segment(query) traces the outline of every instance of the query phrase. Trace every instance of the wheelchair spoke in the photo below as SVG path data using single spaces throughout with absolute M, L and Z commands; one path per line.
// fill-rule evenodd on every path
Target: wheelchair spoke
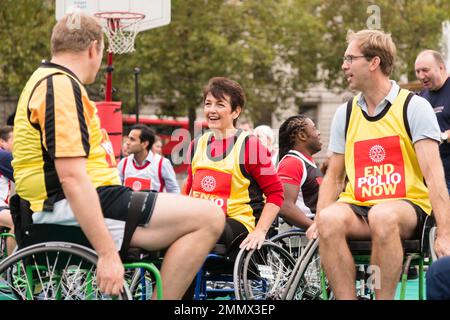
M 280 299 L 282 291 L 286 284 L 294 265 L 293 261 L 288 252 L 273 244 L 267 244 L 259 250 L 255 250 L 249 254 L 244 261 L 244 269 L 243 273 L 245 294 L 247 299 Z

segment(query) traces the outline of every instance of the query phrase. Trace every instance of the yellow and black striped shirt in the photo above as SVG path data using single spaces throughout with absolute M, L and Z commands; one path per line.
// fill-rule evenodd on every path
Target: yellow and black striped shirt
M 87 172 L 94 187 L 113 185 L 120 185 L 120 181 L 116 167 L 113 151 L 106 131 L 100 128 L 100 121 L 97 115 L 97 109 L 94 102 L 90 101 L 85 89 L 74 73 L 64 67 L 45 61 L 33 74 L 27 83 L 19 99 L 14 125 L 13 159 L 14 176 L 16 183 L 16 191 L 20 197 L 30 202 L 32 211 L 48 210 L 57 197 L 63 197 L 63 192 L 55 169 L 54 158 L 71 157 L 87 157 Z

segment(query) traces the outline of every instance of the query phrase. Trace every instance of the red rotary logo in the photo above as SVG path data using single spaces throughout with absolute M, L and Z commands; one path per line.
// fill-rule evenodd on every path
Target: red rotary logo
M 208 192 L 212 192 L 216 187 L 216 179 L 212 176 L 205 176 L 201 181 L 201 186 L 204 191 Z
M 141 190 L 142 186 L 141 182 L 139 181 L 134 181 L 132 185 L 132 189 L 135 190 Z

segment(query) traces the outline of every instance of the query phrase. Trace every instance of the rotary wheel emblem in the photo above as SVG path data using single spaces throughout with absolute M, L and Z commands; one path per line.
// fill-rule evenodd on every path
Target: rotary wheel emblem
M 369 156 L 372 161 L 378 163 L 382 162 L 385 159 L 386 155 L 385 149 L 380 145 L 375 145 L 373 146 L 372 146 L 369 152 Z
M 214 177 L 210 176 L 205 176 L 201 181 L 201 186 L 204 191 L 210 192 L 214 190 L 216 186 L 216 181 Z
M 141 190 L 142 186 L 141 182 L 137 181 L 134 181 L 132 185 L 132 189 L 136 191 Z

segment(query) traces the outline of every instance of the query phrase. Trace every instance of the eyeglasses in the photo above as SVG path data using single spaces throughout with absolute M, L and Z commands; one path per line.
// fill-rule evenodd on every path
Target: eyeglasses
M 353 60 L 359 58 L 366 58 L 366 56 L 364 55 L 357 56 L 347 55 L 348 56 L 343 56 L 343 63 L 347 62 L 348 64 L 352 64 Z

